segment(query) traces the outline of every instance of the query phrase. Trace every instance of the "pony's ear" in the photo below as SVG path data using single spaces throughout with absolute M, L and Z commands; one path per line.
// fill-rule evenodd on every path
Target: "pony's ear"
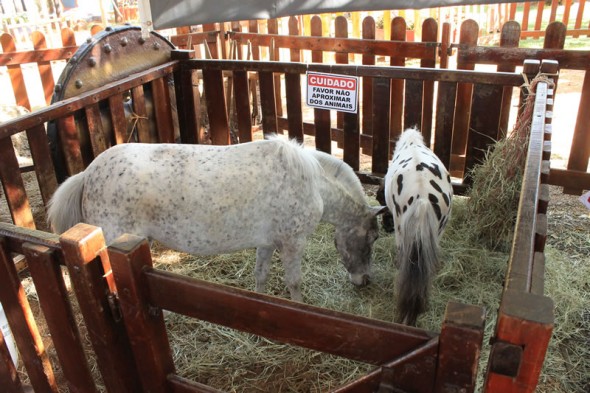
M 374 206 L 370 208 L 371 213 L 375 216 L 382 214 L 388 211 L 388 207 L 386 206 Z

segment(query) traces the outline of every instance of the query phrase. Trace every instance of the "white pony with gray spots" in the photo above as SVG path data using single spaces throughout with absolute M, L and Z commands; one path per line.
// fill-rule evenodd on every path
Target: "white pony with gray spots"
M 305 149 L 296 143 L 277 138 L 266 140 L 227 146 L 131 143 L 114 146 L 97 157 L 86 170 L 67 179 L 58 189 L 49 203 L 48 219 L 53 231 L 61 233 L 77 223 L 82 222 L 102 227 L 107 244 L 123 233 L 131 233 L 155 240 L 172 249 L 205 256 L 257 247 L 255 274 L 257 292 L 265 291 L 271 257 L 275 249 L 279 251 L 285 270 L 285 282 L 293 300 L 301 301 L 301 260 L 307 238 L 322 220 L 335 226 L 336 246 L 354 285 L 365 285 L 369 282 L 373 244 L 378 235 L 377 216 L 385 208 L 368 206 L 360 182 L 350 167 L 338 159 L 326 154 Z
M 418 315 L 426 309 L 432 280 L 440 266 L 439 257 L 439 239 L 442 235 L 450 215 L 453 190 L 449 173 L 441 161 L 424 143 L 422 134 L 415 129 L 408 129 L 403 132 L 398 141 L 384 181 L 386 203 L 394 217 L 395 236 L 397 248 L 396 263 L 399 269 L 396 287 L 396 322 L 415 325 Z

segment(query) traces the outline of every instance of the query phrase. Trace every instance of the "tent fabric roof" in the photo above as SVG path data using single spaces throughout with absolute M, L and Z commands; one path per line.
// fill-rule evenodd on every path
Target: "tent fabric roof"
M 238 0 L 140 0 L 140 14 L 142 14 L 144 24 L 150 28 L 161 29 L 201 24 L 242 20 L 269 19 L 294 15 L 317 14 L 339 12 L 384 10 L 403 9 L 417 9 L 464 5 L 505 3 L 507 1 L 497 0 L 415 0 L 411 1 L 389 0 Z

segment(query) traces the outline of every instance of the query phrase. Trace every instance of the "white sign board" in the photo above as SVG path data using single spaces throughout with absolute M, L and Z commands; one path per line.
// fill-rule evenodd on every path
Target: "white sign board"
M 357 113 L 358 103 L 358 92 L 359 78 L 354 76 L 349 76 L 311 72 L 307 72 L 307 105 L 313 107 L 323 109 L 334 110 L 351 113 Z

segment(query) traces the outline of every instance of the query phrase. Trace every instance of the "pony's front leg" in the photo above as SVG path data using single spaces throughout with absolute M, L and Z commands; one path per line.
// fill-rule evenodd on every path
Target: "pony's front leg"
M 299 302 L 303 301 L 301 290 L 301 260 L 304 250 L 304 243 L 302 244 L 296 244 L 284 246 L 281 250 L 281 258 L 285 271 L 285 283 L 291 295 L 291 300 Z
M 270 269 L 270 264 L 273 253 L 275 249 L 272 247 L 258 247 L 256 253 L 256 264 L 254 273 L 255 275 L 256 287 L 256 291 L 262 293 L 266 292 L 266 285 Z

